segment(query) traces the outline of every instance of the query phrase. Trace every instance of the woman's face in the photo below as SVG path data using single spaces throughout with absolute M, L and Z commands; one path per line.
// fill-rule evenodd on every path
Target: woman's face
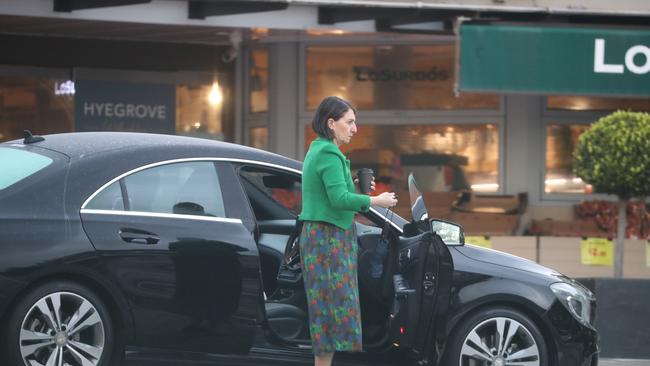
M 328 127 L 333 130 L 334 134 L 333 141 L 339 146 L 346 143 L 349 143 L 352 137 L 357 131 L 355 120 L 355 114 L 352 109 L 348 109 L 346 113 L 342 117 L 337 120 L 330 118 L 328 121 Z

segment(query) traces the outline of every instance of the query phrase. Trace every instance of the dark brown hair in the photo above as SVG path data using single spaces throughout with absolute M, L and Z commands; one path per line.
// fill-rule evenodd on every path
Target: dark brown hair
M 312 128 L 315 133 L 324 138 L 331 140 L 334 138 L 333 132 L 328 126 L 328 121 L 331 117 L 335 121 L 340 119 L 350 108 L 356 115 L 357 111 L 349 102 L 341 98 L 334 96 L 328 96 L 322 100 L 316 111 L 312 121 Z

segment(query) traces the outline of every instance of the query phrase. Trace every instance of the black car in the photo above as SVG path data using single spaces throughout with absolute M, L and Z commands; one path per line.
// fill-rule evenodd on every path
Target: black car
M 233 359 L 238 363 L 310 363 L 311 355 L 304 290 L 296 254 L 296 218 L 300 208 L 301 162 L 240 145 L 178 136 L 131 133 L 71 133 L 37 137 L 26 133 L 26 139 L 0 143 L 0 363 L 10 365 L 114 365 L 129 357 L 201 360 L 205 362 Z M 336 356 L 340 360 L 367 362 L 415 362 L 443 365 L 540 365 L 597 365 L 598 334 L 594 327 L 595 300 L 591 292 L 573 280 L 525 259 L 465 244 L 461 227 L 429 218 L 412 176 L 409 181 L 414 219 L 409 221 L 377 207 L 357 216 L 359 280 L 365 353 Z M 377 243 L 388 243 L 386 256 L 378 255 Z

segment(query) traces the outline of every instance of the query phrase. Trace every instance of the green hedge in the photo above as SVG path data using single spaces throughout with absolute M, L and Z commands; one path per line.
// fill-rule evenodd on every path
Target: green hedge
M 650 113 L 623 111 L 617 111 L 598 120 L 585 132 L 581 135 L 573 156 L 574 173 L 584 181 L 592 185 L 595 191 L 601 193 L 615 194 L 622 199 L 650 196 Z

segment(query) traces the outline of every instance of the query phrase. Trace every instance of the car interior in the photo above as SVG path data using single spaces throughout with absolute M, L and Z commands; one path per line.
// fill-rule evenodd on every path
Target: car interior
M 257 231 L 256 235 L 260 256 L 266 315 L 269 325 L 276 335 L 287 341 L 298 343 L 309 343 L 308 315 L 306 298 L 299 266 L 287 266 L 284 253 L 288 243 L 293 245 L 300 233 L 296 228 L 296 219 L 300 209 L 300 179 L 298 175 L 293 176 L 288 173 L 256 168 L 243 167 L 240 171 L 242 183 L 257 221 Z M 405 263 L 400 253 L 405 247 L 410 257 L 411 249 L 417 250 L 415 242 L 395 245 L 390 244 L 380 278 L 374 278 L 370 272 L 370 263 L 383 229 L 392 236 L 388 239 L 393 242 L 400 240 L 378 217 L 374 217 L 372 213 L 357 214 L 355 221 L 358 239 L 358 268 L 359 290 L 362 319 L 363 344 L 365 348 L 381 347 L 388 343 L 394 330 L 391 329 L 391 314 L 395 315 L 395 289 L 394 275 L 400 268 L 411 267 L 411 263 Z M 413 262 L 417 262 L 414 255 Z

